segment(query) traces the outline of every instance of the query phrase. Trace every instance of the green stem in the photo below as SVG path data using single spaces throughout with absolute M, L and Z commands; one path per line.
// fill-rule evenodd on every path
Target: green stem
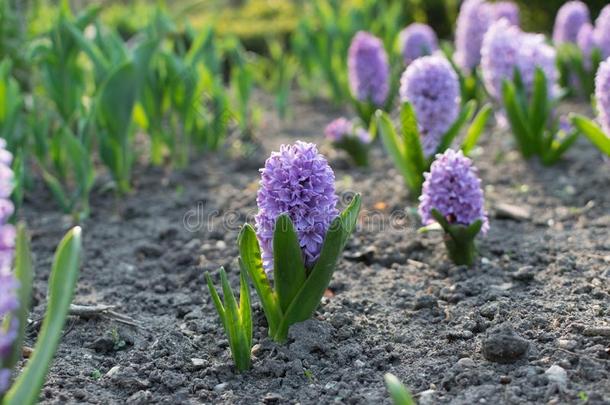
M 471 266 L 474 262 L 477 256 L 477 249 L 473 238 L 463 238 L 457 239 L 446 233 L 444 241 L 450 258 L 457 265 L 462 265 Z

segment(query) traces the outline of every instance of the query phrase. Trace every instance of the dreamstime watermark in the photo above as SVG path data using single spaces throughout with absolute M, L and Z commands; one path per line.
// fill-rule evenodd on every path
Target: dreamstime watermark
M 183 214 L 183 226 L 187 231 L 192 233 L 203 232 L 209 233 L 214 232 L 224 233 L 231 232 L 238 232 L 245 223 L 254 224 L 257 212 L 256 208 L 222 211 L 215 208 L 210 208 L 205 202 L 201 201 Z M 419 224 L 416 215 L 407 208 L 390 210 L 386 208 L 372 208 L 362 207 L 356 227 L 357 232 L 373 233 L 391 231 L 403 231 L 407 229 L 415 229 Z M 346 207 L 354 196 L 353 192 L 346 192 L 339 195 L 339 207 Z

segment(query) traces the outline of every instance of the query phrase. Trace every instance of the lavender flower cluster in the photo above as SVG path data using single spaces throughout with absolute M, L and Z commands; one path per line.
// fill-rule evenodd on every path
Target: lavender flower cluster
M 510 1 L 501 1 L 491 4 L 492 8 L 493 18 L 494 22 L 504 18 L 511 24 L 514 25 L 519 26 L 520 22 L 520 14 L 519 9 L 517 4 Z
M 489 223 L 487 215 L 484 209 L 484 198 L 480 180 L 470 158 L 465 157 L 461 151 L 456 152 L 450 148 L 442 154 L 438 154 L 431 166 L 430 172 L 424 174 L 425 178 L 418 210 L 424 224 L 427 225 L 435 222 L 432 212 L 433 208 L 437 210 L 452 224 L 458 224 L 467 226 L 478 220 L 482 220 L 483 224 L 481 230 L 485 234 L 489 228 Z
M 355 138 L 364 144 L 369 144 L 372 140 L 370 133 L 363 128 L 355 125 L 350 121 L 343 117 L 341 117 L 334 120 L 327 125 L 324 132 L 326 138 L 333 142 L 340 142 L 347 138 Z
M 481 63 L 483 80 L 487 90 L 492 97 L 497 100 L 501 99 L 502 86 L 503 80 L 513 80 L 515 68 L 519 71 L 525 87 L 528 92 L 532 91 L 536 68 L 542 69 L 546 77 L 549 97 L 554 98 L 559 90 L 557 86 L 558 72 L 555 61 L 556 55 L 555 49 L 546 44 L 544 36 L 540 34 L 525 33 L 517 26 L 511 25 L 507 20 L 503 19 L 494 23 L 485 35 L 481 51 L 482 57 Z
M 483 38 L 493 19 L 493 15 L 492 8 L 483 0 L 465 0 L 461 5 L 456 24 L 455 43 L 456 50 L 455 55 L 455 62 L 464 72 L 470 72 L 479 65 L 481 57 L 481 47 Z
M 399 43 L 405 65 L 409 65 L 415 60 L 423 56 L 429 55 L 438 50 L 438 39 L 433 29 L 428 25 L 420 23 L 412 23 L 403 30 L 401 32 L 399 36 Z
M 6 142 L 0 138 L 0 325 L 3 325 L 7 317 L 19 307 L 19 303 L 17 295 L 18 283 L 11 270 L 14 252 L 15 230 L 13 226 L 7 223 L 14 210 L 10 197 L 13 189 L 13 173 L 10 167 L 12 156 L 6 149 Z M 13 319 L 6 330 L 0 329 L 0 366 L 10 353 L 13 342 L 17 336 L 17 321 Z M 0 394 L 4 393 L 8 389 L 11 371 L 0 367 Z
M 435 151 L 444 133 L 452 126 L 458 115 L 461 101 L 459 80 L 456 73 L 448 61 L 442 56 L 434 55 L 420 58 L 408 66 L 401 78 L 400 95 L 401 102 L 410 102 L 414 107 L 422 140 L 423 152 L 430 157 Z
M 598 119 L 605 134 L 610 138 L 610 58 L 601 63 L 596 75 L 595 82 L 595 95 L 598 114 Z
M 360 30 L 354 37 L 350 46 L 348 58 L 349 82 L 352 95 L 359 101 L 373 104 L 376 106 L 381 106 L 385 103 L 389 93 L 389 87 L 390 71 L 388 57 L 381 40 L 369 33 Z
M 590 23 L 590 16 L 588 8 L 582 1 L 568 1 L 560 8 L 556 16 L 553 33 L 553 41 L 557 44 L 565 43 L 566 42 L 576 43 L 579 32 L 583 25 Z
M 294 225 L 303 254 L 304 261 L 307 267 L 311 267 L 317 260 L 327 231 L 331 223 L 338 216 L 337 203 L 338 199 L 335 193 L 335 176 L 327 161 L 318 151 L 316 145 L 299 141 L 292 145 L 282 145 L 279 152 L 273 152 L 261 170 L 261 182 L 257 197 L 258 213 L 255 219 L 257 234 L 262 250 L 263 266 L 268 273 L 273 270 L 273 235 L 277 218 L 282 214 L 288 214 Z
M 602 55 L 604 59 L 610 57 L 610 4 L 604 7 L 596 20 L 595 24 L 594 37 L 593 39 L 596 47 L 600 48 Z

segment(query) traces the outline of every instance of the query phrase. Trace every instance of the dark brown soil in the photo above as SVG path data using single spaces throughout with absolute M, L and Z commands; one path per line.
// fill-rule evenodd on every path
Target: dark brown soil
M 402 181 L 379 144 L 374 147 L 371 169 L 352 169 L 342 154 L 334 152 L 323 142 L 323 126 L 340 113 L 325 103 L 299 103 L 285 125 L 268 116 L 257 133 L 265 147 L 245 158 L 203 156 L 186 171 L 170 175 L 159 169 L 138 167 L 135 178 L 136 192 L 118 203 L 100 180 L 92 199 L 92 217 L 83 224 L 86 253 L 75 303 L 86 305 L 110 304 L 142 326 L 132 327 L 107 318 L 71 317 L 41 398 L 43 403 L 145 404 L 152 403 L 179 404 L 390 403 L 382 379 L 390 371 L 406 383 L 422 404 L 449 403 L 457 404 L 610 403 L 610 166 L 589 143 L 581 139 L 558 165 L 547 169 L 536 162 L 524 162 L 513 149 L 510 133 L 488 130 L 474 158 L 484 182 L 492 227 L 487 237 L 480 239 L 480 261 L 472 268 L 455 267 L 448 261 L 439 233 L 417 234 L 418 220 Z M 297 138 L 320 143 L 335 170 L 342 199 L 357 191 L 364 197 L 363 218 L 331 282 L 331 290 L 314 319 L 293 328 L 288 344 L 279 346 L 268 340 L 258 298 L 254 298 L 255 345 L 252 371 L 239 376 L 234 372 L 226 340 L 204 283 L 203 273 L 224 266 L 237 287 L 236 238 L 240 225 L 256 214 L 257 171 L 270 151 Z M 45 306 L 46 281 L 54 247 L 69 226 L 69 219 L 59 214 L 48 193 L 38 184 L 23 210 L 31 231 L 37 271 L 34 321 L 39 320 Z M 529 218 L 519 219 L 505 213 L 505 204 L 530 212 Z M 37 331 L 34 325 L 28 332 L 31 344 Z

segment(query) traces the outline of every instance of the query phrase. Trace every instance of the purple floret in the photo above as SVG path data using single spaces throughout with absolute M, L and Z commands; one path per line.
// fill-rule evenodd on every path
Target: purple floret
M 455 51 L 455 63 L 464 71 L 469 73 L 479 65 L 481 58 L 481 47 L 483 38 L 493 19 L 493 8 L 482 0 L 465 0 L 460 9 L 456 25 Z
M 483 224 L 481 230 L 485 235 L 489 228 L 489 222 L 484 207 L 484 197 L 480 179 L 478 178 L 477 171 L 469 158 L 465 157 L 461 151 L 456 152 L 449 149 L 442 154 L 438 154 L 431 166 L 430 172 L 424 174 L 425 180 L 420 198 L 419 213 L 425 226 L 435 222 L 431 212 L 435 208 L 447 219 L 449 223 L 467 226 L 478 220 L 482 220 Z
M 497 101 L 501 100 L 502 85 L 504 80 L 513 80 L 516 68 L 521 75 L 526 91 L 531 94 L 536 68 L 541 68 L 546 75 L 549 98 L 554 98 L 558 92 L 557 82 L 558 78 L 558 73 L 556 65 L 556 54 L 554 48 L 546 44 L 544 36 L 540 34 L 523 33 L 518 26 L 511 25 L 507 20 L 503 19 L 494 23 L 487 32 L 483 42 L 481 67 L 484 84 L 490 95 Z
M 598 114 L 598 120 L 601 125 L 603 130 L 608 137 L 610 137 L 610 58 L 601 63 L 597 72 L 595 80 L 595 95 Z
M 510 1 L 499 1 L 491 5 L 493 8 L 493 19 L 496 21 L 505 18 L 510 24 L 519 26 L 520 22 L 520 15 L 519 8 L 517 4 Z
M 6 318 L 19 308 L 19 303 L 17 295 L 19 284 L 8 268 L 0 269 L 0 326 L 4 325 Z M 18 319 L 12 318 L 10 324 L 6 329 L 0 328 L 0 366 L 7 358 L 11 353 L 13 343 L 17 337 L 18 331 Z M 0 395 L 4 393 L 9 387 L 9 382 L 11 371 L 7 369 L 0 369 Z
M 305 264 L 310 269 L 318 258 L 327 231 L 331 223 L 338 216 L 337 203 L 338 199 L 335 193 L 335 176 L 327 162 L 314 144 L 298 141 L 293 145 L 282 145 L 279 152 L 273 152 L 261 170 L 261 180 L 257 198 L 259 212 L 256 217 L 256 229 L 262 252 L 263 266 L 268 273 L 273 270 L 273 236 L 276 220 L 282 214 L 288 214 L 294 224 L 302 251 Z
M 400 32 L 399 38 L 399 42 L 405 64 L 409 65 L 415 60 L 423 56 L 429 55 L 438 50 L 438 40 L 436 34 L 430 26 L 420 23 L 413 23 Z
M 600 13 L 595 23 L 594 36 L 595 45 L 601 49 L 602 57 L 605 59 L 610 57 L 610 4 L 604 7 Z
M 589 23 L 585 23 L 580 29 L 577 38 L 577 44 L 578 48 L 582 51 L 583 57 L 583 62 L 586 69 L 591 69 L 592 65 L 591 59 L 593 51 L 597 46 L 594 39 L 594 27 Z
M 459 113 L 460 105 L 460 91 L 459 78 L 450 63 L 443 57 L 439 55 L 421 57 L 407 67 L 401 78 L 400 95 L 401 102 L 409 102 L 413 105 L 416 115 L 425 155 L 430 156 L 436 151 L 442 137 L 455 121 Z
M 389 93 L 389 78 L 390 72 L 387 54 L 381 40 L 369 33 L 360 30 L 354 37 L 350 46 L 348 58 L 349 82 L 352 94 L 358 101 L 371 103 L 377 106 L 381 106 L 385 103 Z
M 325 134 L 326 138 L 334 142 L 338 142 L 346 137 L 351 136 L 354 130 L 354 125 L 347 119 L 342 117 L 334 120 L 327 125 L 325 129 Z
M 582 26 L 587 23 L 590 23 L 590 16 L 588 8 L 585 3 L 578 1 L 568 1 L 559 10 L 556 16 L 553 33 L 553 41 L 557 44 L 569 42 L 572 43 L 576 43 L 578 34 Z

